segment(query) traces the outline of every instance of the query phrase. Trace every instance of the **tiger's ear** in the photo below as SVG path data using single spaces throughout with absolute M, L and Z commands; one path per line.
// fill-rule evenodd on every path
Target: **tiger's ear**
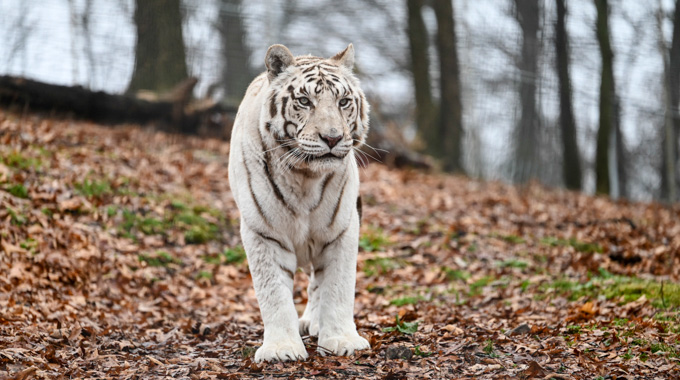
M 274 78 L 282 72 L 289 66 L 295 64 L 295 58 L 286 46 L 278 44 L 269 47 L 266 54 L 265 63 L 268 71 L 268 75 L 270 80 Z
M 331 58 L 331 60 L 335 61 L 341 65 L 345 66 L 347 68 L 351 71 L 354 65 L 354 50 L 353 45 L 351 42 L 344 50 L 338 53 Z

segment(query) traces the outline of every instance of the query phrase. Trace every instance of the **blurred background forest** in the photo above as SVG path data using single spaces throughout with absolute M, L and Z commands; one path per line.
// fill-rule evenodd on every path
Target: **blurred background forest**
M 411 148 L 436 157 L 442 169 L 481 178 L 523 183 L 534 179 L 546 184 L 631 199 L 677 201 L 679 197 L 678 136 L 680 132 L 680 0 L 453 0 L 286 0 L 0 0 L 0 74 L 112 93 L 162 98 L 187 82 L 194 99 L 211 99 L 230 108 L 237 105 L 250 80 L 262 70 L 264 53 L 269 45 L 282 42 L 295 54 L 333 55 L 352 41 L 357 52 L 356 71 L 373 106 L 371 128 L 385 136 L 399 135 Z

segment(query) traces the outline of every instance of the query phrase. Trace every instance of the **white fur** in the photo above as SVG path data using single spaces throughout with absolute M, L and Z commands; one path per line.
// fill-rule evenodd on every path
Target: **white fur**
M 308 356 L 300 334 L 308 332 L 317 336 L 321 354 L 329 351 L 337 355 L 351 355 L 356 350 L 370 348 L 367 340 L 358 335 L 353 317 L 357 256 L 360 220 L 356 207 L 359 188 L 358 168 L 354 156 L 352 134 L 362 143 L 368 130 L 367 105 L 351 69 L 355 58 L 352 45 L 331 59 L 317 61 L 336 66 L 330 70 L 341 78 L 343 83 L 354 90 L 353 107 L 361 100 L 362 108 L 340 107 L 342 95 L 326 90 L 309 96 L 310 109 L 300 106 L 301 94 L 287 96 L 288 86 L 292 83 L 296 89 L 315 84 L 304 82 L 302 70 L 317 62 L 310 57 L 293 57 L 285 47 L 276 44 L 268 52 L 266 59 L 268 73 L 262 74 L 251 83 L 241 104 L 234 124 L 229 161 L 229 181 L 236 202 L 241 212 L 241 235 L 246 252 L 264 325 L 264 342 L 255 355 L 255 362 L 304 359 Z M 300 267 L 310 272 L 308 304 L 299 322 L 293 300 L 293 280 L 291 275 Z M 301 161 L 284 145 L 289 145 L 302 154 L 318 156 L 330 153 L 343 158 Z M 288 96 L 288 120 L 297 120 L 297 130 L 286 124 L 281 112 L 282 98 Z M 320 137 L 335 134 L 342 134 L 342 140 L 333 147 Z M 273 94 L 278 96 L 276 116 L 271 116 L 271 98 Z M 302 110 L 293 118 L 292 102 Z M 286 134 L 286 127 L 290 133 L 283 146 L 278 145 Z

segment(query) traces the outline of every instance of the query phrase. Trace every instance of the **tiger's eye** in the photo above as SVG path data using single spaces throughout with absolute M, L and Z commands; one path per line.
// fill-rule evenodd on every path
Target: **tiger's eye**
M 350 100 L 349 98 L 344 98 L 340 100 L 339 103 L 340 106 L 343 107 L 347 106 L 349 104 Z
M 305 97 L 301 97 L 297 99 L 300 104 L 303 105 L 308 105 L 310 102 L 311 101 L 307 98 Z

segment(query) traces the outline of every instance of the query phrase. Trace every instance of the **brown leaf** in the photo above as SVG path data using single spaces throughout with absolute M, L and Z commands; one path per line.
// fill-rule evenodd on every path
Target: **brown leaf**
M 531 361 L 527 364 L 529 364 L 528 368 L 524 370 L 524 374 L 527 378 L 531 378 L 544 377 L 547 373 L 544 368 L 543 368 L 535 361 Z

